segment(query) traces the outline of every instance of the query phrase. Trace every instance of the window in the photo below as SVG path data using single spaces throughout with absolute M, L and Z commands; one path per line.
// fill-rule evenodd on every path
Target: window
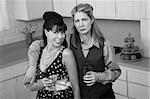
M 9 22 L 7 9 L 6 0 L 0 0 L 0 31 L 7 29 L 9 29 Z

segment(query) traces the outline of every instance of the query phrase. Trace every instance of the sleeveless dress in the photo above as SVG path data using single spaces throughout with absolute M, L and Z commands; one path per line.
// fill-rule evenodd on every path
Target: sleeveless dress
M 58 75 L 57 80 L 68 79 L 69 82 L 69 76 L 66 68 L 64 64 L 63 66 L 62 60 L 62 56 L 63 50 L 66 48 L 64 48 L 62 49 L 61 50 L 58 55 L 48 68 L 43 72 L 40 70 L 40 66 L 38 64 L 37 69 L 36 76 L 36 80 L 44 78 L 48 78 L 50 76 L 54 75 Z M 60 90 L 56 92 L 54 91 L 45 90 L 45 88 L 40 90 L 37 92 L 37 96 L 36 99 L 73 99 L 73 92 L 71 87 L 69 86 L 68 88 L 64 90 Z

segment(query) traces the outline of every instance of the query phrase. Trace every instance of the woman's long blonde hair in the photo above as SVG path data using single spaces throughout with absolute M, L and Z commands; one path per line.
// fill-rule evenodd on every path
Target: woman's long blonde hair
M 94 39 L 98 40 L 100 46 L 102 47 L 105 40 L 105 39 L 97 24 L 96 25 L 95 19 L 93 15 L 93 8 L 90 4 L 86 3 L 85 4 L 81 3 L 81 4 L 76 5 L 72 10 L 71 12 L 73 20 L 74 22 L 74 15 L 78 12 L 83 12 L 87 14 L 90 18 L 92 20 L 94 20 L 94 21 L 91 28 L 91 34 L 94 38 Z M 80 47 L 81 41 L 80 40 L 79 33 L 76 29 L 74 25 L 73 26 L 72 31 L 74 32 L 72 33 L 73 35 L 71 38 L 71 44 L 72 44 L 76 47 Z

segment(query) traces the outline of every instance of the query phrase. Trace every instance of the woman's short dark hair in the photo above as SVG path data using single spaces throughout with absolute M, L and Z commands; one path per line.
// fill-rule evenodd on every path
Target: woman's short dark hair
M 47 38 L 45 34 L 44 29 L 48 30 L 46 31 L 54 30 L 56 32 L 66 32 L 67 28 L 67 27 L 63 20 L 63 17 L 59 14 L 55 12 L 51 11 L 47 12 L 45 12 L 43 16 L 44 21 L 43 28 L 43 36 L 44 44 L 45 46 L 44 47 L 47 45 Z M 66 36 L 62 44 L 62 45 L 66 47 L 68 46 L 66 39 Z

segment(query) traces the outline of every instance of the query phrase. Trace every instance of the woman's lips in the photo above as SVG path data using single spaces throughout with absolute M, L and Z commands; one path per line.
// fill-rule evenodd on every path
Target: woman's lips
M 80 29 L 80 31 L 85 31 L 85 29 Z

